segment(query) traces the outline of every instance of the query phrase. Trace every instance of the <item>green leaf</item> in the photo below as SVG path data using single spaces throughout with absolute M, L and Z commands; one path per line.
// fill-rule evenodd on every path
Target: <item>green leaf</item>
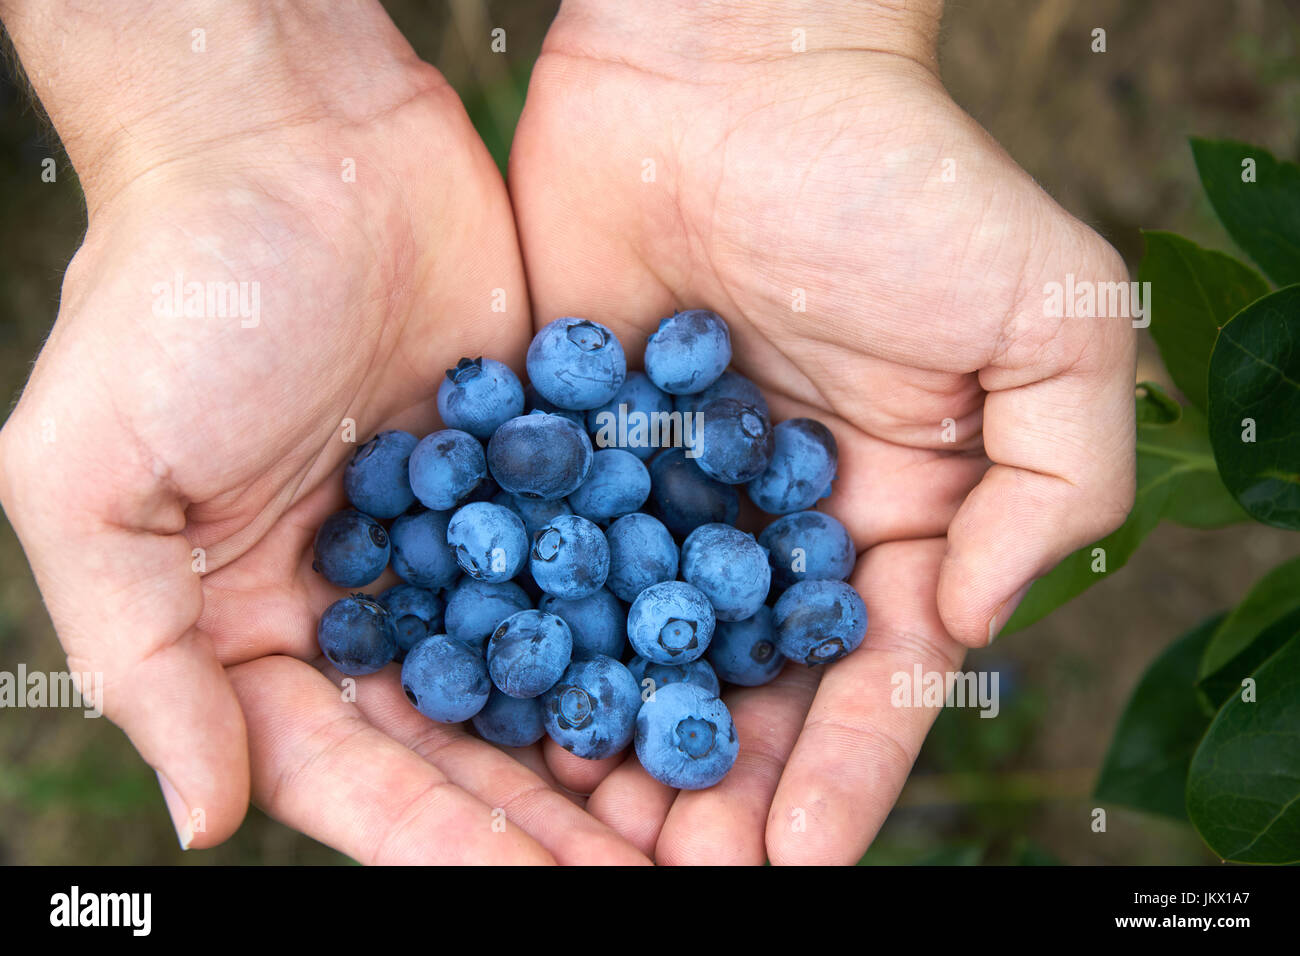
M 1240 651 L 1226 663 L 1201 678 L 1196 687 L 1205 714 L 1212 715 L 1231 697 L 1240 691 L 1244 679 L 1252 675 L 1255 669 L 1270 657 L 1300 629 L 1300 608 L 1295 608 L 1262 625 L 1260 629 Z
M 1196 409 L 1184 406 L 1178 419 L 1169 422 L 1171 399 L 1151 382 L 1138 386 L 1137 485 L 1134 507 L 1123 525 L 1112 534 L 1067 556 L 1057 567 L 1034 583 L 1003 631 L 1009 633 L 1033 623 L 1123 566 L 1145 537 L 1164 518 L 1195 527 L 1216 527 L 1246 518 L 1220 481 L 1208 439 L 1205 419 Z M 1099 570 L 1102 559 L 1093 553 L 1098 547 L 1104 550 L 1104 571 Z
M 1241 311 L 1221 330 L 1210 361 L 1209 432 L 1220 476 L 1240 505 L 1256 520 L 1283 528 L 1300 529 L 1300 286 L 1292 286 L 1263 297 Z
M 1195 690 L 1197 667 L 1207 644 L 1225 616 L 1221 613 L 1202 622 L 1168 646 L 1147 668 L 1122 714 L 1101 769 L 1095 791 L 1096 798 L 1179 820 L 1187 820 L 1185 787 L 1192 756 L 1211 718 L 1202 709 Z
M 1245 701 L 1240 694 L 1230 698 L 1213 720 L 1192 760 L 1187 782 L 1187 810 L 1192 823 L 1210 848 L 1225 861 L 1280 864 L 1300 862 L 1300 747 L 1295 746 L 1300 733 L 1300 633 L 1295 633 L 1287 643 L 1253 672 L 1257 701 Z
M 1247 649 L 1263 630 L 1300 608 L 1300 556 L 1276 567 L 1256 583 L 1250 592 L 1227 617 L 1206 648 L 1198 669 L 1197 678 L 1203 678 L 1220 670 Z
M 1138 271 L 1138 281 L 1151 283 L 1151 333 L 1172 379 L 1189 402 L 1204 412 L 1208 404 L 1208 371 L 1210 355 L 1220 328 L 1239 310 L 1270 291 L 1269 285 L 1257 272 L 1229 255 L 1203 248 L 1182 237 L 1169 232 L 1145 231 L 1146 249 Z
M 1214 141 L 1192 138 L 1191 146 L 1203 187 L 1219 218 L 1233 239 L 1278 286 L 1300 282 L 1300 166 L 1279 160 L 1262 148 L 1231 140 Z M 1254 182 L 1243 181 L 1245 160 L 1254 160 Z

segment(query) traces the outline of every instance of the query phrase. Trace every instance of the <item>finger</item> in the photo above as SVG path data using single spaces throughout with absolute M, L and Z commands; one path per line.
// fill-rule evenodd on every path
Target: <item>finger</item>
M 356 680 L 356 700 L 361 713 L 375 727 L 424 758 L 457 785 L 532 836 L 562 864 L 600 865 L 648 863 L 644 855 L 573 803 L 513 757 L 468 734 L 462 725 L 439 724 L 426 718 L 413 709 L 401 689 L 397 668 L 386 668 L 382 672 Z M 326 674 L 340 677 L 331 667 Z
M 934 540 L 890 543 L 871 549 L 860 562 L 853 579 L 868 609 L 868 633 L 861 648 L 827 667 L 773 799 L 766 827 L 767 854 L 773 864 L 851 864 L 861 857 L 893 805 L 939 709 L 892 706 L 895 674 L 913 675 L 915 667 L 944 674 L 957 670 L 965 650 L 945 633 L 934 598 L 944 541 Z
M 680 792 L 669 813 L 655 850 L 656 861 L 669 864 L 761 865 L 766 859 L 765 830 L 772 799 L 815 694 L 820 675 L 811 668 L 788 663 L 781 675 L 767 686 L 730 691 L 725 698 L 739 736 L 740 750 L 735 765 L 721 782 L 706 790 Z
M 636 758 L 629 756 L 609 773 L 595 788 L 587 800 L 587 810 L 634 846 L 657 861 L 656 848 L 664 825 L 678 792 L 651 778 Z
M 196 625 L 202 603 L 199 575 L 193 571 L 182 505 L 153 471 L 147 453 L 118 436 L 115 446 L 105 422 L 83 422 L 86 410 L 75 406 L 57 415 L 59 441 L 43 442 L 30 414 L 15 413 L 3 432 L 1 495 L 9 518 L 22 541 L 73 674 L 80 675 L 81 690 L 120 728 L 156 773 L 182 847 L 208 847 L 223 841 L 238 828 L 248 808 L 249 774 L 243 715 L 207 633 Z M 110 460 L 116 471 L 105 473 Z
M 939 608 L 949 633 L 969 647 L 989 644 L 1014 611 L 1029 584 L 1074 550 L 1098 539 L 1121 525 L 1132 504 L 1135 484 L 1135 339 L 1130 318 L 1044 319 L 1041 295 L 1031 295 L 1032 304 L 1017 320 L 1004 355 L 980 373 L 987 392 L 983 425 L 985 450 L 994 464 L 959 510 L 949 531 L 949 546 L 939 581 Z M 1081 279 L 1127 282 L 1122 263 L 1108 246 L 1101 265 L 1090 271 L 1080 267 Z
M 596 760 L 581 758 L 565 750 L 548 737 L 542 741 L 543 752 L 547 765 L 555 779 L 562 787 L 577 794 L 590 795 L 608 775 L 616 769 L 626 758 L 626 753 L 620 753 L 605 759 Z
M 337 687 L 310 665 L 287 657 L 269 657 L 230 668 L 231 680 L 247 715 L 254 799 L 272 817 L 366 864 L 533 864 L 554 862 L 553 857 L 524 831 L 448 780 L 445 774 L 367 722 L 357 707 L 344 701 Z

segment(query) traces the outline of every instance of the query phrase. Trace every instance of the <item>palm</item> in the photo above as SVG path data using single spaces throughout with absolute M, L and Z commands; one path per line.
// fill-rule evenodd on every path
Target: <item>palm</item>
M 651 58 L 600 57 L 600 44 L 560 19 L 537 66 L 512 157 L 512 189 L 536 315 L 585 314 L 609 323 L 635 355 L 661 315 L 700 304 L 718 309 L 734 325 L 735 367 L 765 388 L 777 418 L 810 414 L 832 427 L 842 452 L 839 479 L 826 508 L 845 521 L 862 555 L 854 579 L 869 608 L 871 624 L 865 648 L 819 677 L 793 665 L 768 687 L 735 692 L 728 698 L 743 744 L 737 768 L 714 790 L 674 797 L 630 761 L 616 769 L 583 767 L 556 750 L 548 754 L 558 778 L 576 789 L 592 790 L 591 810 L 661 860 L 855 860 L 896 798 L 935 712 L 896 710 L 888 702 L 895 672 L 956 670 L 965 651 L 949 632 L 975 643 L 989 620 L 937 600 L 950 523 L 987 468 L 982 433 L 986 388 L 1005 387 L 992 369 L 1012 352 L 1078 349 L 1079 337 L 1046 321 L 1020 323 L 1016 312 L 1087 243 L 1073 225 L 952 102 L 930 73 L 902 57 L 845 55 L 829 68 L 780 61 L 731 83 L 727 66 L 660 67 Z M 942 176 L 944 158 L 954 159 L 955 183 Z M 956 561 L 947 587 L 966 582 Z

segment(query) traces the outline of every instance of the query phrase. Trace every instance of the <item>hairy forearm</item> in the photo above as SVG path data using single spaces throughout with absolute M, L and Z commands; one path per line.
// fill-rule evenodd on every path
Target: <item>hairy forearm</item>
M 740 61 L 767 60 L 813 51 L 873 51 L 903 55 L 933 68 L 943 0 L 681 0 L 640 0 L 630 3 L 601 0 L 564 0 L 559 16 L 578 26 L 595 46 L 639 46 L 686 61 Z
M 211 156 L 212 149 L 235 144 L 241 135 L 274 125 L 309 121 L 328 111 L 365 110 L 366 92 L 342 87 L 332 81 L 348 65 L 362 65 L 382 90 L 386 74 L 412 68 L 414 56 L 377 3 L 324 4 L 301 0 L 258 3 L 221 0 L 123 0 L 110 4 L 68 0 L 0 0 L 0 15 L 29 80 L 76 167 L 90 201 L 152 168 Z

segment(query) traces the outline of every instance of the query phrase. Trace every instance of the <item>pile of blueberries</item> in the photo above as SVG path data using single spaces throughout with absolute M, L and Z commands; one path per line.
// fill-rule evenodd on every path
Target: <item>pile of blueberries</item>
M 559 318 L 538 332 L 527 353 L 527 390 L 508 366 L 490 359 L 462 359 L 440 385 L 436 402 L 445 427 L 419 440 L 404 431 L 383 431 L 357 450 L 344 471 L 349 508 L 327 517 L 314 540 L 315 569 L 335 585 L 351 589 L 370 585 L 390 566 L 402 582 L 376 596 L 356 593 L 332 604 L 319 620 L 318 641 L 327 659 L 344 675 L 367 675 L 398 659 L 404 693 L 420 713 L 437 722 L 471 721 L 481 737 L 500 746 L 528 746 L 547 735 L 569 752 L 591 760 L 612 757 L 634 742 L 638 759 L 653 777 L 674 788 L 699 789 L 717 784 L 736 761 L 739 743 L 720 685 L 759 686 L 775 678 L 787 659 L 814 666 L 836 660 L 862 644 L 867 624 L 865 603 L 846 580 L 856 561 L 855 547 L 839 520 L 811 508 L 828 493 L 838 465 L 835 439 L 822 423 L 802 417 L 772 425 L 766 401 L 754 383 L 727 369 L 732 354 L 728 325 L 711 310 L 688 310 L 663 320 L 646 345 L 643 372 L 628 372 L 623 347 L 607 327 L 580 318 Z M 759 510 L 779 516 L 756 538 L 736 528 L 742 484 Z

